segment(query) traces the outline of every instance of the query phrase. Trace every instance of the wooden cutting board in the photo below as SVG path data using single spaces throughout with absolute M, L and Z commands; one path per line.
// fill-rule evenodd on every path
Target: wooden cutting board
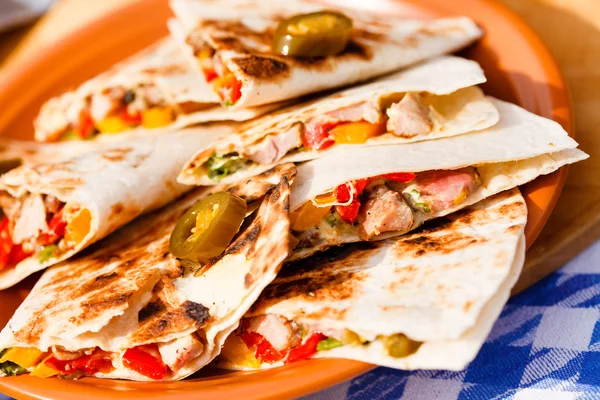
M 525 19 L 549 45 L 564 73 L 571 89 L 576 115 L 577 137 L 582 149 L 591 155 L 590 159 L 572 167 L 562 195 L 551 218 L 534 245 L 528 253 L 524 271 L 515 291 L 524 289 L 558 268 L 600 237 L 600 110 L 600 30 L 600 0 L 501 0 Z M 39 48 L 59 39 L 114 8 L 140 0 L 106 0 L 100 1 L 60 0 L 51 11 L 35 26 L 24 40 L 20 40 L 22 31 L 7 37 L 0 36 L 0 55 L 6 54 L 18 44 L 17 50 L 12 52 L 7 62 L 17 63 Z

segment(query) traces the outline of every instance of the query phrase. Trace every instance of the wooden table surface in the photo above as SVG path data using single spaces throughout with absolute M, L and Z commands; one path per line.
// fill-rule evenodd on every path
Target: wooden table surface
M 570 86 L 576 115 L 577 139 L 584 151 L 591 155 L 590 159 L 572 167 L 562 195 L 552 216 L 536 242 L 528 253 L 524 273 L 515 290 L 520 290 L 532 284 L 563 264 L 600 237 L 600 0 L 501 0 L 524 18 L 546 42 L 555 56 Z M 46 46 L 115 8 L 138 0 L 105 0 L 99 1 L 77 0 L 60 0 L 44 18 L 34 25 L 8 34 L 0 35 L 0 60 L 10 53 L 6 62 L 17 63 L 42 46 Z

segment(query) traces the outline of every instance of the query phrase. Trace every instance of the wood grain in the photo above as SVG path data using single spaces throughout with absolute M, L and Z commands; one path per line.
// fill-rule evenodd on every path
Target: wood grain
M 523 17 L 541 36 L 554 54 L 571 88 L 576 117 L 577 137 L 582 149 L 591 155 L 590 159 L 572 167 L 562 195 L 551 218 L 536 242 L 528 253 L 524 271 L 515 291 L 524 289 L 558 268 L 600 237 L 600 111 L 600 52 L 600 0 L 501 0 Z M 52 41 L 71 34 L 90 21 L 120 6 L 142 0 L 105 0 L 99 1 L 61 0 L 31 31 L 8 60 L 17 63 L 42 46 L 51 45 Z M 7 41 L 0 37 L 0 54 L 6 54 L 8 48 L 13 48 L 18 39 Z

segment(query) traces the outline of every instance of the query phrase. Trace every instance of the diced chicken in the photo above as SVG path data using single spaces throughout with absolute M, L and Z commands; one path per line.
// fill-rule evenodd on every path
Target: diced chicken
M 382 113 L 372 102 L 364 102 L 351 106 L 347 107 L 327 113 L 326 115 L 337 121 L 346 121 L 348 122 L 365 121 L 375 124 L 381 123 Z
M 410 197 L 412 202 L 418 202 L 426 205 L 431 213 L 447 209 L 461 203 L 478 187 L 480 182 L 475 168 L 466 168 L 459 170 L 440 170 L 430 171 L 419 174 L 403 192 L 407 198 Z M 420 195 L 420 200 L 415 197 Z
M 262 316 L 252 317 L 248 322 L 246 331 L 259 333 L 261 335 L 278 351 L 283 351 L 297 346 L 302 340 L 300 330 L 295 323 L 288 321 L 284 318 L 272 314 L 260 315 Z
M 396 136 L 405 137 L 411 137 L 428 134 L 433 128 L 433 123 L 431 119 L 429 107 L 423 103 L 419 95 L 415 93 L 409 93 L 404 96 L 400 102 L 394 104 L 386 111 L 389 118 L 387 125 L 387 130 Z
M 43 105 L 34 121 L 34 126 L 36 133 L 36 140 L 52 141 L 58 139 L 68 128 L 70 123 L 65 110 L 65 105 L 61 102 L 61 98 L 56 98 L 49 101 Z
M 96 93 L 91 96 L 90 115 L 94 121 L 101 121 L 111 113 L 122 105 L 122 100 L 126 90 L 118 86 L 117 88 L 108 89 L 100 93 Z
M 412 227 L 414 220 L 413 213 L 410 207 L 399 193 L 382 184 L 369 190 L 368 200 L 362 205 L 359 214 L 358 219 L 361 223 L 359 227 L 359 234 L 364 240 L 368 240 L 382 233 L 392 231 L 407 231 Z
M 270 135 L 266 137 L 258 143 L 249 147 L 246 152 L 245 156 L 253 161 L 262 164 L 272 164 L 284 157 L 290 150 L 300 147 L 302 145 L 301 132 L 301 124 L 295 124 L 289 129 L 276 135 Z
M 18 245 L 28 239 L 34 238 L 38 236 L 40 232 L 47 231 L 48 228 L 46 220 L 46 210 L 41 196 L 37 194 L 27 194 L 23 200 L 20 212 L 17 218 L 14 222 L 12 242 Z
M 158 346 L 161 357 L 164 363 L 168 365 L 173 371 L 176 371 L 192 360 L 200 355 L 204 351 L 204 346 L 193 333 L 192 334 L 166 343 L 160 343 Z
M 44 204 L 48 213 L 55 214 L 59 212 L 63 206 L 63 204 L 60 200 L 53 196 L 49 195 L 46 195 L 44 199 Z

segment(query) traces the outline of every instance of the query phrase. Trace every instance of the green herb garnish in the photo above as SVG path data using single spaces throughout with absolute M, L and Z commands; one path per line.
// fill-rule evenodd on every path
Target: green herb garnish
M 219 181 L 241 169 L 251 162 L 235 153 L 224 155 L 220 155 L 216 154 L 209 158 L 205 164 L 206 170 L 207 168 L 209 178 L 213 180 Z
M 58 246 L 54 244 L 52 245 L 44 246 L 38 253 L 38 260 L 40 264 L 43 264 L 47 262 L 56 256 L 58 252 Z
M 224 106 L 226 107 L 230 107 L 234 105 L 234 103 L 230 100 L 225 100 L 223 103 Z
M 345 345 L 342 342 L 334 338 L 329 337 L 329 338 L 319 341 L 317 345 L 317 351 L 331 350 L 331 349 Z

